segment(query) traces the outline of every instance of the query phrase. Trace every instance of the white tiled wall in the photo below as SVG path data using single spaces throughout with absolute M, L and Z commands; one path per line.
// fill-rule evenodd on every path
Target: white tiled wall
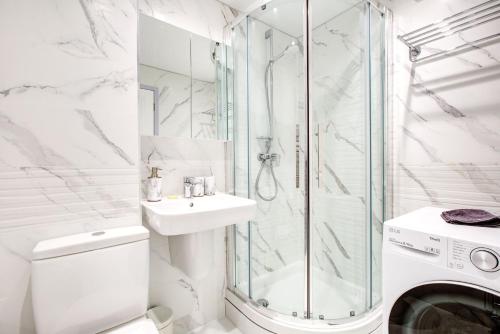
M 21 334 L 35 333 L 34 328 L 30 286 L 30 264 L 32 248 L 40 240 L 92 230 L 139 224 L 139 183 L 138 166 L 136 11 L 133 1 L 89 1 L 7 0 L 0 3 L 0 13 L 2 49 L 0 53 L 0 303 L 0 333 Z

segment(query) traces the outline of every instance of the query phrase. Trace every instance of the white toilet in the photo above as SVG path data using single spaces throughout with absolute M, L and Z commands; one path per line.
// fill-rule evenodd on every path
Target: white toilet
M 78 234 L 39 242 L 33 250 L 32 273 L 32 298 L 36 330 L 37 334 L 93 334 L 97 333 L 130 334 L 159 334 L 153 322 L 145 317 L 148 300 L 149 262 L 149 231 L 141 226 L 111 229 L 98 232 Z

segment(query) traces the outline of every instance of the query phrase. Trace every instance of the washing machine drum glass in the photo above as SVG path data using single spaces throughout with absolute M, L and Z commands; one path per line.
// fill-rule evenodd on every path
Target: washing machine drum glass
M 393 306 L 389 319 L 389 334 L 500 334 L 500 296 L 471 287 L 457 284 L 448 284 L 441 283 L 418 286 L 402 295 Z

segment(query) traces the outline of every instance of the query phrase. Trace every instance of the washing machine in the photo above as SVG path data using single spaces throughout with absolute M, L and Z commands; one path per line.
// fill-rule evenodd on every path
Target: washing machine
M 383 332 L 387 334 L 500 334 L 500 228 L 477 227 L 447 224 L 439 215 L 447 209 L 426 207 L 386 222 L 384 226 L 383 257 Z

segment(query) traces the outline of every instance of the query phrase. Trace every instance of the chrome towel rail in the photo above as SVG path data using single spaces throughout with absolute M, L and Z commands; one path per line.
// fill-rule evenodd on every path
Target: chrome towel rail
M 423 46 L 459 33 L 479 26 L 495 20 L 500 19 L 500 0 L 490 0 L 455 14 L 448 17 L 442 20 L 425 26 L 408 33 L 398 36 L 398 39 L 402 41 L 405 45 L 409 47 L 409 57 L 412 62 L 419 60 L 418 58 L 421 54 Z M 441 54 L 451 51 L 465 48 L 470 45 L 475 45 L 479 42 L 486 40 L 490 40 L 498 37 L 498 33 L 458 46 L 451 50 L 438 52 Z M 426 60 L 431 56 L 427 56 Z

